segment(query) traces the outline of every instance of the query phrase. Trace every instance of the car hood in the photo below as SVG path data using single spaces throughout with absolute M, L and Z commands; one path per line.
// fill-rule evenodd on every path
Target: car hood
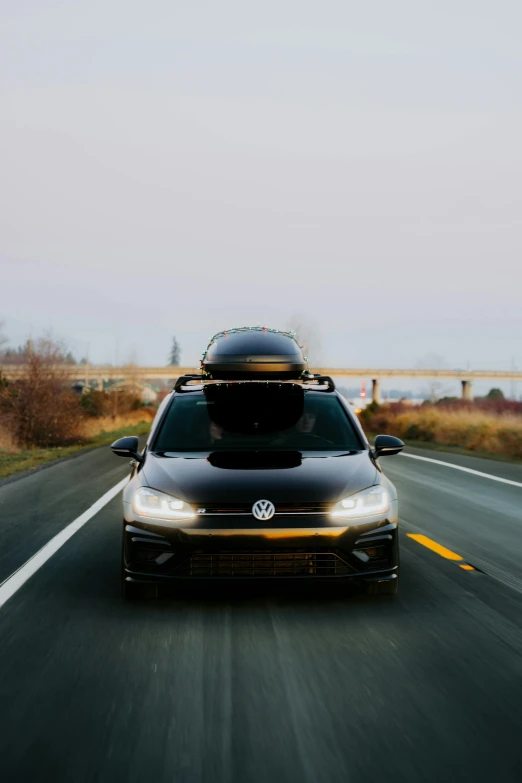
M 338 453 L 305 455 L 298 452 L 290 452 L 266 454 L 254 453 L 217 453 L 209 455 L 159 455 L 149 452 L 140 474 L 143 484 L 191 503 L 217 503 L 221 502 L 252 503 L 259 499 L 268 499 L 275 503 L 290 502 L 334 502 L 345 496 L 369 487 L 376 482 L 377 471 L 367 451 L 345 454 Z

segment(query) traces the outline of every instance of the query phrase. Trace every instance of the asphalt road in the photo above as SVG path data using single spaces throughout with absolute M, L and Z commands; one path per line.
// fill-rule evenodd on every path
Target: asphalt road
M 259 783 L 397 781 L 522 781 L 522 489 L 449 468 L 400 456 L 381 461 L 399 490 L 401 507 L 402 582 L 396 601 L 345 594 L 338 589 L 298 591 L 267 586 L 238 586 L 233 593 L 219 589 L 129 605 L 121 602 L 119 582 L 121 499 L 114 499 L 91 519 L 0 609 L 0 780 L 64 783 L 111 781 L 170 783 Z M 0 487 L 0 581 L 14 572 L 46 542 L 125 476 L 129 466 L 102 448 Z M 522 482 L 522 467 L 419 450 L 411 452 Z M 407 536 L 420 533 L 463 557 L 463 561 L 448 560 Z M 481 570 L 462 570 L 463 562 Z

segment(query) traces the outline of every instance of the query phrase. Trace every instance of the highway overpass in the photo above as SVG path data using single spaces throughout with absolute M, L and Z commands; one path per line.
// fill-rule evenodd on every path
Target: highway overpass
M 379 368 L 365 367 L 358 368 L 320 367 L 312 371 L 338 378 L 352 377 L 361 380 L 372 379 L 372 400 L 381 401 L 380 384 L 382 380 L 392 378 L 437 379 L 460 381 L 462 389 L 462 398 L 473 400 L 473 380 L 488 380 L 493 382 L 510 381 L 522 381 L 522 371 L 508 370 L 421 369 Z M 60 365 L 60 371 L 72 381 L 97 382 L 99 389 L 103 389 L 103 380 L 131 379 L 151 381 L 161 379 L 174 380 L 180 375 L 200 372 L 197 368 L 168 366 L 158 367 L 143 367 L 131 365 L 123 366 L 83 365 Z M 24 365 L 4 365 L 0 368 L 6 380 L 15 380 L 25 376 L 28 368 Z

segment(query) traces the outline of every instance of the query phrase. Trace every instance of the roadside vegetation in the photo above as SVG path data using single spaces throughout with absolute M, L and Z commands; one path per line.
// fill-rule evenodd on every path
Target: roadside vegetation
M 522 460 L 522 403 L 505 400 L 501 395 L 491 394 L 486 397 L 471 402 L 458 399 L 446 398 L 436 402 L 415 406 L 402 402 L 379 405 L 372 403 L 360 415 L 365 430 L 374 434 L 383 433 L 394 435 L 408 442 L 426 444 L 433 448 L 442 447 L 474 453 L 492 455 L 502 458 Z
M 0 355 L 0 480 L 17 472 L 36 468 L 45 463 L 111 442 L 123 434 L 142 434 L 148 431 L 155 412 L 155 406 L 143 406 L 138 395 L 124 388 L 109 392 L 92 390 L 75 390 L 59 365 L 71 362 L 71 356 L 57 343 L 46 339 Z M 13 363 L 13 356 L 25 367 L 22 378 L 11 382 L 2 377 L 1 363 Z
M 83 451 L 109 444 L 118 438 L 127 435 L 141 435 L 147 433 L 150 428 L 150 421 L 143 421 L 138 424 L 125 426 L 120 429 L 100 432 L 96 435 L 80 443 L 63 447 L 25 449 L 20 447 L 14 451 L 10 449 L 6 450 L 2 448 L 2 433 L 0 430 L 0 480 L 7 478 L 19 472 L 33 470 L 47 463 L 71 456 Z

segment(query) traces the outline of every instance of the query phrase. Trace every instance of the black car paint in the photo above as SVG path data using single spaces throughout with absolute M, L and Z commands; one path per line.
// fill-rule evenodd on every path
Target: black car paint
M 274 503 L 292 500 L 309 502 L 320 501 L 336 501 L 345 496 L 366 488 L 376 483 L 377 470 L 365 451 L 348 455 L 334 454 L 325 457 L 324 452 L 303 453 L 300 466 L 283 469 L 230 469 L 215 467 L 207 455 L 167 457 L 150 453 L 145 462 L 141 476 L 142 482 L 146 485 L 191 503 L 220 502 L 244 502 L 252 504 L 260 498 L 268 498 Z
M 376 580 L 395 579 L 398 571 L 398 506 L 395 488 L 385 476 L 366 439 L 358 421 L 341 396 L 335 392 L 361 439 L 361 450 L 355 453 L 323 452 L 303 452 L 290 466 L 256 467 L 254 458 L 251 466 L 230 466 L 208 454 L 179 454 L 170 456 L 154 453 L 154 436 L 170 403 L 166 400 L 158 413 L 140 463 L 136 464 L 124 493 L 124 574 L 127 581 L 148 582 L 195 578 L 179 571 L 179 566 L 190 558 L 194 552 L 216 554 L 224 551 L 232 553 L 296 551 L 335 552 L 347 565 L 349 573 L 325 577 L 313 575 L 314 580 L 322 578 Z M 337 525 L 327 511 L 317 514 L 276 515 L 268 522 L 259 523 L 251 514 L 207 516 L 203 513 L 186 522 L 170 522 L 140 517 L 132 510 L 132 495 L 139 486 L 146 486 L 175 496 L 191 504 L 196 511 L 208 504 L 252 504 L 261 498 L 270 500 L 275 504 L 295 503 L 332 505 L 342 498 L 377 484 L 385 485 L 391 497 L 390 510 L 385 514 Z M 387 559 L 376 568 L 361 562 L 357 553 L 374 546 L 387 547 Z M 133 553 L 141 547 L 156 547 L 168 561 L 164 563 L 137 563 Z M 289 575 L 287 579 L 310 578 Z

